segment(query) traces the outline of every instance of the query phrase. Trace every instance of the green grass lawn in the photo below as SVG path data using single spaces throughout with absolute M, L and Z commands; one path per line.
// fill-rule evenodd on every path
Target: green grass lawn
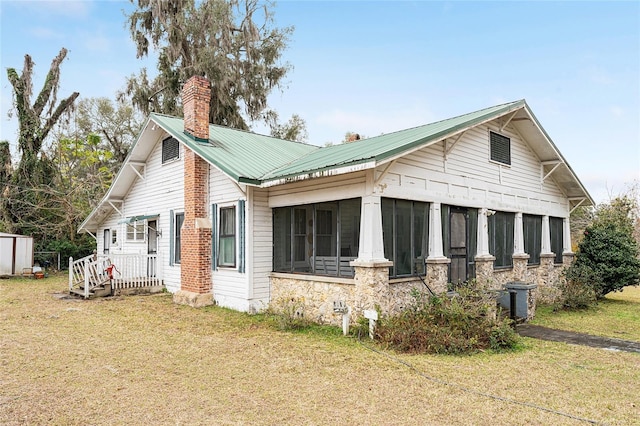
M 635 287 L 627 287 L 621 292 L 610 293 L 594 308 L 588 310 L 568 312 L 566 311 L 554 312 L 550 306 L 538 306 L 535 319 L 531 323 L 564 330 L 574 331 L 596 335 L 636 341 L 640 341 L 640 287 Z
M 575 417 L 613 425 L 637 424 L 640 417 L 640 355 L 527 339 L 520 350 L 510 353 L 482 353 L 470 356 L 412 355 L 373 352 L 354 338 L 341 336 L 336 328 L 315 327 L 304 332 L 278 332 L 264 316 L 253 316 L 215 307 L 197 309 L 173 304 L 170 294 L 118 297 L 85 301 L 59 298 L 66 289 L 66 275 L 39 280 L 0 280 L 0 425 L 83 425 L 142 424 L 165 425 L 219 424 L 352 425 L 489 425 L 502 424 L 573 425 L 586 424 Z M 625 317 L 627 303 L 639 308 L 640 303 L 624 293 L 601 315 Z

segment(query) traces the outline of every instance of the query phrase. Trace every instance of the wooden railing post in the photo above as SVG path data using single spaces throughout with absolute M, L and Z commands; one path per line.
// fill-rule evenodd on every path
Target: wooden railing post
M 85 299 L 88 298 L 89 294 L 89 262 L 85 260 L 84 265 L 84 295 Z
M 69 282 L 69 290 L 71 291 L 73 288 L 73 266 L 74 268 L 73 261 L 73 257 L 69 257 L 69 278 L 68 276 Z

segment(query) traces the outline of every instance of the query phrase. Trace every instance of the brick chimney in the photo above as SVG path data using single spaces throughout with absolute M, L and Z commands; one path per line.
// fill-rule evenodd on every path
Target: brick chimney
M 211 91 L 209 82 L 205 77 L 199 76 L 193 76 L 184 84 L 182 92 L 182 97 L 184 120 L 184 132 L 197 140 L 207 141 L 209 137 L 209 121 L 210 101 Z
M 213 304 L 211 272 L 211 263 L 212 225 L 207 213 L 209 198 L 208 184 L 209 176 L 209 164 L 185 145 L 184 166 L 184 221 L 181 230 L 181 290 L 174 295 L 174 302 L 197 307 Z M 200 76 L 193 76 L 183 86 L 182 96 L 184 116 L 184 133 L 198 141 L 207 141 L 209 137 L 209 117 L 210 87 L 208 80 Z

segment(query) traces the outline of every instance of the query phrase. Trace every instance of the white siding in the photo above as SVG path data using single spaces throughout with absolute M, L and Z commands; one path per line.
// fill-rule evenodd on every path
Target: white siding
M 270 295 L 270 281 L 269 276 L 272 269 L 272 211 L 268 205 L 268 190 L 256 188 L 252 190 L 250 199 L 252 208 L 251 219 L 252 226 L 247 228 L 253 231 L 249 233 L 248 244 L 248 270 L 253 278 L 251 298 L 256 308 L 260 308 L 268 303 Z
M 133 216 L 158 214 L 158 227 L 162 235 L 158 237 L 158 253 L 161 258 L 162 272 L 165 285 L 169 291 L 174 292 L 180 289 L 180 265 L 169 266 L 169 244 L 171 239 L 169 229 L 169 211 L 182 212 L 184 203 L 183 190 L 183 158 L 184 148 L 180 146 L 180 158 L 162 165 L 162 139 L 167 136 L 164 135 L 156 141 L 155 146 L 147 160 L 143 179 L 138 178 L 134 183 L 127 194 L 121 207 L 116 205 L 124 215 L 120 216 L 115 210 L 101 225 L 96 236 L 98 241 L 97 249 L 99 254 L 103 252 L 103 229 L 116 229 L 118 233 L 118 242 L 110 247 L 110 253 L 147 253 L 147 241 L 126 241 L 126 225 L 117 223 L 122 219 Z
M 248 299 L 249 297 L 248 274 L 238 272 L 238 250 L 240 246 L 236 245 L 236 268 L 219 267 L 212 272 L 213 290 L 214 298 L 219 305 L 239 310 L 245 311 L 249 309 Z M 235 183 L 215 167 L 210 167 L 209 183 L 210 205 L 215 203 L 218 209 L 222 207 L 237 206 L 238 199 L 246 199 L 246 195 L 241 190 Z M 246 253 L 249 254 L 250 250 L 250 239 L 246 238 Z M 238 235 L 238 228 L 239 224 L 236 219 L 236 235 Z M 211 226 L 219 227 L 219 222 Z
M 509 211 L 521 211 L 534 214 L 546 214 L 565 217 L 568 213 L 567 199 L 550 177 L 542 183 L 541 163 L 518 133 L 510 126 L 500 132 L 498 128 L 490 124 L 469 129 L 453 147 L 454 138 L 449 139 L 447 147 L 451 151 L 445 156 L 443 141 L 399 159 L 393 164 L 378 186 L 378 192 L 385 196 L 437 202 L 470 207 L 486 207 L 491 209 Z M 511 140 L 511 165 L 504 165 L 490 161 L 489 130 L 508 136 Z M 375 171 L 377 180 L 386 166 L 381 166 Z
M 270 208 L 339 200 L 360 197 L 365 193 L 365 188 L 366 172 L 362 171 L 349 174 L 301 181 L 270 188 L 269 197 L 269 204 Z

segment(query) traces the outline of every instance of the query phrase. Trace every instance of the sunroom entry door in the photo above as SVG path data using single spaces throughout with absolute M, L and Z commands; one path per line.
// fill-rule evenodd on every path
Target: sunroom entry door
M 468 226 L 468 214 L 467 209 L 451 208 L 449 216 L 449 248 L 448 252 L 451 261 L 449 267 L 449 282 L 455 286 L 469 279 L 469 273 Z

